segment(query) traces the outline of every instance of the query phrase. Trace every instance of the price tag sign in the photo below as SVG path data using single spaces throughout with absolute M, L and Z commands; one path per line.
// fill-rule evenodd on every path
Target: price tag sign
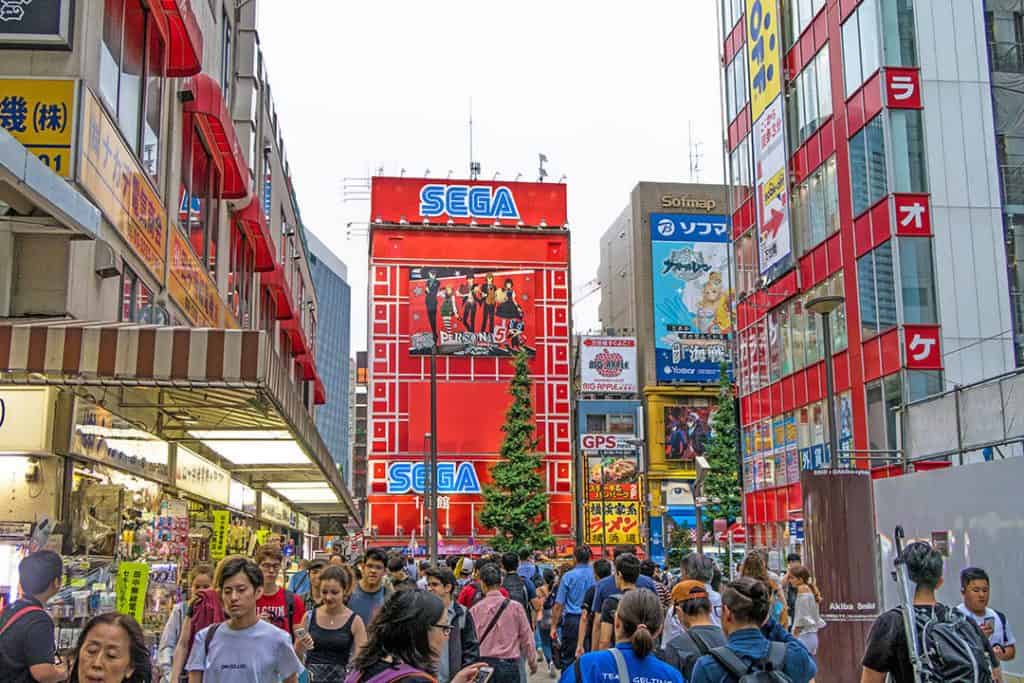
M 116 607 L 118 612 L 132 615 L 138 622 L 142 624 L 149 578 L 149 567 L 146 563 L 134 562 L 126 562 L 119 565 L 116 586 Z

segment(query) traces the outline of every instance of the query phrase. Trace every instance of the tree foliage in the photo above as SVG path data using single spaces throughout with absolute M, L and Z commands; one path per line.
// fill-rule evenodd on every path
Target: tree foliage
M 712 420 L 712 436 L 708 443 L 705 453 L 710 469 L 704 481 L 702 491 L 703 495 L 710 499 L 716 499 L 720 502 L 707 504 L 703 509 L 705 518 L 710 520 L 723 518 L 731 522 L 741 517 L 742 509 L 738 468 L 739 460 L 736 415 L 732 384 L 723 364 L 720 375 L 717 409 Z
M 666 560 L 669 567 L 673 568 L 677 568 L 681 566 L 683 558 L 693 550 L 693 532 L 688 523 L 674 527 L 671 531 L 669 537 L 669 542 L 666 551 Z
M 495 530 L 496 535 L 490 543 L 494 549 L 501 552 L 517 550 L 522 547 L 547 548 L 555 545 L 550 524 L 545 518 L 548 500 L 545 484 L 540 474 L 541 458 L 535 451 L 537 443 L 534 437 L 534 413 L 532 403 L 532 383 L 529 373 L 529 356 L 521 351 L 513 360 L 515 373 L 509 385 L 513 400 L 508 410 L 503 430 L 505 435 L 500 452 L 502 461 L 492 467 L 491 472 L 493 483 L 484 487 L 484 505 L 480 517 L 481 525 Z

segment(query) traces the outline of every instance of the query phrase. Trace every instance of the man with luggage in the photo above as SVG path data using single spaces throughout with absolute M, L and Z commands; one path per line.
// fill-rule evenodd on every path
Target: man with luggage
M 1015 657 L 1015 638 L 1004 613 L 989 607 L 990 591 L 990 582 L 988 574 L 982 568 L 968 567 L 961 572 L 961 592 L 964 600 L 957 608 L 964 616 L 973 620 L 988 639 L 997 658 L 1001 661 L 1012 661 Z
M 54 640 L 54 624 L 44 607 L 47 601 L 60 590 L 63 573 L 62 558 L 56 553 L 45 549 L 26 556 L 19 564 L 19 579 L 23 597 L 5 609 L 0 617 L 0 681 L 7 683 L 58 683 L 68 679 L 68 666 L 56 662 L 56 653 Z

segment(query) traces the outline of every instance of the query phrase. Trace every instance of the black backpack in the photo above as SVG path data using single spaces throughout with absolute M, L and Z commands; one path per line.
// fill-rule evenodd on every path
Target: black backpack
M 940 605 L 929 611 L 915 608 L 915 619 L 919 643 L 922 680 L 926 683 L 991 683 L 993 679 L 987 644 L 976 624 L 968 619 L 957 610 Z
M 749 665 L 727 647 L 718 647 L 711 650 L 711 656 L 739 683 L 792 683 L 792 678 L 785 673 L 784 666 L 787 649 L 786 643 L 778 642 L 771 642 L 767 657 L 757 660 Z
M 518 574 L 510 573 L 505 578 L 502 585 L 508 592 L 510 599 L 517 602 L 523 606 L 529 623 L 533 625 L 533 612 L 524 580 Z

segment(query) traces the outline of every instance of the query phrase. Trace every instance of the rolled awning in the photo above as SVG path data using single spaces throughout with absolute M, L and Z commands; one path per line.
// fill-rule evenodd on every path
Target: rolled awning
M 291 295 L 290 288 L 285 280 L 282 267 L 277 264 L 274 269 L 261 274 L 261 282 L 265 286 L 275 295 L 276 307 L 276 320 L 282 320 L 294 319 L 295 315 Z
M 237 199 L 247 198 L 250 194 L 250 176 L 249 169 L 237 138 L 232 118 L 224 101 L 221 89 L 215 80 L 204 72 L 190 77 L 185 87 L 193 94 L 193 99 L 185 103 L 183 111 L 205 117 L 212 133 L 217 151 L 223 160 L 224 172 L 222 198 Z
M 256 262 L 255 268 L 256 272 L 270 272 L 276 267 L 276 250 L 269 232 L 265 215 L 259 202 L 255 198 L 247 205 L 233 214 L 234 220 L 238 222 L 253 245 Z
M 164 36 L 166 42 L 168 63 L 165 75 L 169 77 L 188 77 L 201 73 L 203 48 L 202 33 L 195 15 L 191 8 L 189 0 L 159 0 L 149 5 L 157 18 L 157 24 Z

